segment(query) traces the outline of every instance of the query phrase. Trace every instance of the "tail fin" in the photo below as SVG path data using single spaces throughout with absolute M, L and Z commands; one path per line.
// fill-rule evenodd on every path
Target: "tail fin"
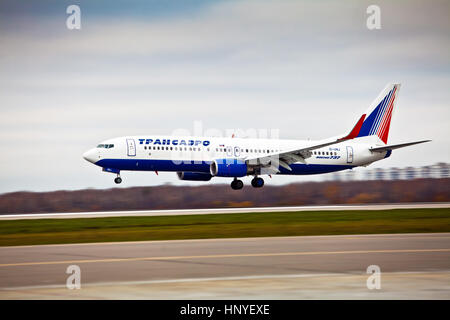
M 359 132 L 358 137 L 377 135 L 386 145 L 387 143 L 391 120 L 400 87 L 400 84 L 388 84 L 378 97 L 374 100 L 366 113 L 366 118 Z

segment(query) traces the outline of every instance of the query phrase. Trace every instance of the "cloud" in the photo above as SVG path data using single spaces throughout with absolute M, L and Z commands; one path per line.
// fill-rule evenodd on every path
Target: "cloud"
M 191 129 L 193 121 L 201 119 L 206 127 L 224 130 L 228 128 L 278 128 L 282 138 L 321 138 L 347 130 L 388 81 L 401 81 L 403 85 L 391 135 L 398 140 L 433 138 L 437 143 L 422 148 L 428 151 L 412 157 L 391 158 L 389 163 L 380 162 L 380 166 L 425 164 L 448 160 L 450 150 L 440 147 L 448 144 L 450 66 L 448 61 L 450 23 L 447 17 L 450 7 L 447 1 L 436 1 L 431 5 L 425 1 L 378 1 L 382 11 L 382 30 L 370 31 L 365 27 L 367 1 L 227 1 L 223 2 L 206 2 L 194 8 L 179 10 L 173 15 L 152 15 L 144 10 L 140 15 L 124 13 L 118 8 L 101 14 L 82 4 L 82 31 L 70 31 L 65 28 L 64 19 L 53 10 L 44 18 L 42 9 L 30 18 L 20 20 L 20 28 L 13 28 L 13 16 L 2 23 L 9 24 L 0 35 L 0 89 L 0 147 L 10 150 L 1 160 L 0 182 L 0 192 L 25 188 L 48 189 L 109 186 L 111 181 L 80 164 L 80 154 L 87 148 L 108 137 L 138 134 L 169 134 L 179 128 Z M 157 184 L 167 180 L 161 178 L 149 180 L 147 176 L 132 175 L 132 184 Z M 50 160 L 52 154 L 64 167 L 53 175 L 49 175 L 56 162 Z M 24 173 L 36 183 L 28 184 L 22 177 Z M 39 164 L 39 170 L 26 165 L 27 161 Z M 295 177 L 285 181 L 296 181 L 301 178 Z M 20 15 L 20 7 L 13 12 Z

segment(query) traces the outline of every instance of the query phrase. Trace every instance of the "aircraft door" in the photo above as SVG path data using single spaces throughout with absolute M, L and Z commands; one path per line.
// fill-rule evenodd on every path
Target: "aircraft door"
M 349 146 L 346 147 L 347 151 L 347 163 L 353 163 L 354 158 L 353 147 Z
M 236 146 L 234 148 L 234 153 L 235 157 L 239 157 L 240 155 L 240 148 Z
M 136 156 L 136 149 L 135 140 L 133 139 L 126 139 L 127 145 L 127 155 L 130 156 Z
M 226 148 L 226 152 L 228 157 L 232 157 L 233 155 L 233 148 L 231 146 L 227 146 Z

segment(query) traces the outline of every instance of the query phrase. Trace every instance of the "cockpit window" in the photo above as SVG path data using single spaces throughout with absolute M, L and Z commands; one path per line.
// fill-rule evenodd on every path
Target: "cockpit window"
M 99 148 L 114 148 L 114 144 L 100 144 L 96 147 Z

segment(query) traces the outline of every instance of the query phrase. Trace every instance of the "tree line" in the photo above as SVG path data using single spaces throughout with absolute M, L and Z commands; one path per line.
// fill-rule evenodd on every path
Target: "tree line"
M 202 186 L 179 186 L 167 185 L 147 187 L 116 188 L 103 190 L 91 189 L 71 191 L 36 192 L 20 192 L 8 193 L 0 195 L 0 214 L 14 213 L 67 212 L 130 210 L 183 209 L 242 207 L 289 206 L 310 205 L 385 203 L 418 202 L 450 202 L 450 178 L 444 179 L 428 179 L 381 181 L 336 181 L 299 183 L 277 186 L 267 185 L 260 189 L 256 189 L 246 186 L 240 191 L 231 190 L 228 184 L 206 184 Z

